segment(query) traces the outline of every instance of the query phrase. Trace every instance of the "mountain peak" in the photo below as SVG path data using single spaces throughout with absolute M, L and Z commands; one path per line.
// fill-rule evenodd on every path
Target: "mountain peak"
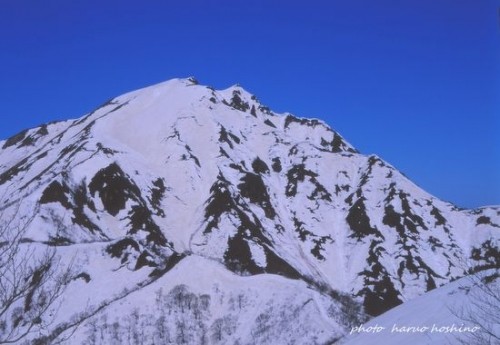
M 134 97 L 143 96 L 158 96 L 158 95 L 171 93 L 176 91 L 185 92 L 186 87 L 198 86 L 198 81 L 193 77 L 186 78 L 175 78 L 167 80 L 151 85 L 129 92 L 117 97 L 121 99 L 129 99 Z
M 260 103 L 255 96 L 236 85 L 220 91 L 199 84 L 192 78 L 170 80 L 119 96 L 80 119 L 49 124 L 23 132 L 0 144 L 0 220 L 22 224 L 29 220 L 20 237 L 24 242 L 51 246 L 87 278 L 71 283 L 67 298 L 76 300 L 67 307 L 66 321 L 88 307 L 113 306 L 110 301 L 131 286 L 149 296 L 145 308 L 154 308 L 155 300 L 168 280 L 173 304 L 178 296 L 193 296 L 208 303 L 202 318 L 209 329 L 217 314 L 209 315 L 210 310 L 225 313 L 235 329 L 229 342 L 264 343 L 249 337 L 263 331 L 268 339 L 295 329 L 294 337 L 274 343 L 288 343 L 300 336 L 309 339 L 324 332 L 323 344 L 350 330 L 349 320 L 358 325 L 365 313 L 376 315 L 465 274 L 459 263 L 471 259 L 475 267 L 490 267 L 496 263 L 500 211 L 489 207 L 469 212 L 458 210 L 423 191 L 379 157 L 362 155 L 322 121 L 275 113 Z M 267 321 L 279 319 L 289 311 L 289 321 L 303 314 L 318 331 L 297 331 L 294 323 L 267 325 Z M 277 305 L 267 310 L 258 310 L 261 301 L 275 300 Z M 254 292 L 235 289 L 230 286 L 243 286 L 245 281 L 256 286 Z M 207 270 L 207 276 L 200 283 L 197 270 Z M 130 315 L 130 309 L 115 315 Z M 165 316 L 165 320 L 176 321 L 175 317 Z M 223 302 L 222 293 L 229 298 Z

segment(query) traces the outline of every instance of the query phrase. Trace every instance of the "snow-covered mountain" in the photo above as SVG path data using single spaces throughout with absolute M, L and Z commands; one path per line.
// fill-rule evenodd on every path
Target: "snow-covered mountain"
M 68 338 L 67 343 L 114 343 L 315 344 L 333 343 L 347 333 L 352 326 L 465 275 L 470 270 L 499 266 L 498 251 L 500 207 L 489 207 L 464 211 L 423 191 L 393 167 L 376 156 L 362 154 L 323 121 L 275 113 L 238 85 L 219 91 L 199 84 L 191 78 L 172 80 L 114 98 L 83 118 L 43 125 L 0 142 L 0 199 L 1 222 L 22 228 L 22 245 L 38 248 L 54 248 L 64 267 L 69 265 L 78 278 L 71 281 L 64 290 L 50 324 L 28 337 Z

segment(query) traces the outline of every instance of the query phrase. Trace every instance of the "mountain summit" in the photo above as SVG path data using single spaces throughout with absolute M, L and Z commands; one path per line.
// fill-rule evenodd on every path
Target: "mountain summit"
M 365 156 L 321 120 L 300 118 L 290 114 L 276 114 L 238 85 L 218 91 L 190 79 L 175 79 L 116 97 L 80 119 L 52 123 L 24 131 L 0 143 L 0 203 L 2 227 L 13 224 L 22 229 L 22 245 L 41 251 L 48 246 L 77 277 L 66 285 L 51 321 L 41 333 L 29 337 L 67 337 L 67 343 L 123 343 L 140 335 L 145 343 L 208 344 L 331 343 L 343 336 L 354 325 L 465 275 L 468 270 L 497 266 L 500 208 L 491 207 L 464 211 L 423 191 L 390 165 L 376 156 Z

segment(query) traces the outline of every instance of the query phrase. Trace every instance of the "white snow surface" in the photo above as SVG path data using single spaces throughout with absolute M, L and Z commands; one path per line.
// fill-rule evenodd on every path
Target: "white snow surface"
M 465 277 L 434 290 L 396 307 L 364 324 L 355 325 L 348 334 L 339 344 L 344 345 L 363 345 L 368 344 L 379 345 L 391 345 L 408 344 L 417 345 L 440 344 L 495 344 L 495 338 L 490 334 L 496 334 L 497 340 L 500 336 L 500 324 L 495 323 L 494 319 L 498 320 L 498 315 L 487 314 L 499 311 L 498 298 L 491 294 L 500 292 L 498 277 L 495 281 L 483 285 L 477 277 Z
M 402 308 L 426 292 L 465 275 L 467 268 L 491 265 L 491 253 L 498 253 L 500 208 L 495 206 L 464 211 L 423 191 L 392 166 L 373 155 L 363 155 L 321 120 L 299 118 L 289 114 L 276 114 L 238 85 L 218 91 L 188 79 L 175 79 L 116 97 L 83 118 L 39 126 L 0 143 L 0 222 L 9 219 L 26 226 L 24 238 L 53 247 L 76 272 L 89 274 L 90 282 L 79 278 L 68 286 L 55 324 L 105 305 L 95 316 L 84 319 L 69 343 L 88 343 L 97 329 L 92 323 L 104 316 L 109 327 L 131 323 L 130 315 L 136 308 L 140 315 L 160 315 L 156 298 L 161 288 L 171 309 L 175 286 L 201 304 L 199 323 L 186 329 L 185 337 L 207 336 L 207 343 L 248 344 L 298 344 L 329 343 L 349 331 L 351 319 L 364 318 L 362 311 L 348 312 L 340 300 L 349 294 L 373 316 L 404 302 Z M 176 310 L 165 314 L 165 326 L 175 333 L 190 312 Z M 249 303 L 236 311 L 233 300 L 242 294 Z M 141 319 L 153 340 L 152 323 Z M 203 295 L 211 296 L 207 305 Z

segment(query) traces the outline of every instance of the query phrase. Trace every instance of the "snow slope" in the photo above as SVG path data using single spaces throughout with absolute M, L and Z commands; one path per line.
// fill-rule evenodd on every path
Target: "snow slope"
M 257 300 L 268 301 L 275 311 L 291 303 L 287 298 L 300 295 L 294 306 L 302 305 L 305 313 L 300 320 L 314 326 L 300 334 L 321 343 L 332 341 L 347 331 L 350 324 L 364 319 L 367 315 L 377 315 L 464 275 L 467 270 L 497 266 L 500 210 L 497 206 L 463 211 L 424 192 L 393 167 L 376 156 L 363 155 L 321 120 L 299 118 L 289 114 L 276 114 L 239 86 L 217 91 L 190 78 L 172 80 L 117 97 L 79 119 L 53 123 L 24 131 L 0 143 L 0 209 L 3 219 L 26 225 L 25 242 L 35 242 L 53 248 L 85 278 L 72 282 L 63 296 L 73 307 L 59 313 L 61 321 L 81 312 L 77 335 L 83 343 L 82 329 L 88 327 L 93 312 L 117 321 L 116 313 L 130 313 L 136 306 L 153 315 L 156 302 L 150 297 L 139 307 L 134 300 L 146 286 L 155 294 L 171 274 L 173 280 L 163 291 L 168 295 L 176 286 L 185 284 L 187 293 L 221 298 L 212 288 L 224 274 L 225 283 L 220 288 L 228 296 L 235 281 L 250 286 L 247 298 L 253 301 L 231 325 L 232 333 L 223 339 L 228 342 L 249 342 L 264 308 Z M 296 331 L 293 323 L 275 325 L 263 328 L 264 337 L 256 343 L 289 343 Z M 206 325 L 188 334 L 202 334 L 213 343 L 223 342 L 219 337 L 209 338 L 211 323 L 229 314 L 228 301 L 206 307 Z M 202 271 L 208 275 L 198 289 L 196 280 L 183 281 L 180 276 L 196 277 Z M 271 297 L 266 289 L 259 289 L 259 284 L 266 284 L 283 298 Z M 112 298 L 128 301 L 119 308 Z M 270 318 L 279 321 L 281 311 Z M 320 303 L 303 304 L 310 298 Z M 165 324 L 171 329 L 175 318 Z M 183 269 L 185 273 L 176 275 L 172 272 Z M 336 316 L 327 311 L 336 310 Z
M 349 331 L 349 335 L 339 343 L 343 345 L 354 345 L 377 344 L 391 345 L 408 344 L 416 345 L 433 344 L 498 344 L 500 340 L 499 305 L 500 282 L 497 275 L 497 279 L 483 284 L 478 276 L 463 278 L 432 291 L 394 308 L 364 324 L 357 325 Z

